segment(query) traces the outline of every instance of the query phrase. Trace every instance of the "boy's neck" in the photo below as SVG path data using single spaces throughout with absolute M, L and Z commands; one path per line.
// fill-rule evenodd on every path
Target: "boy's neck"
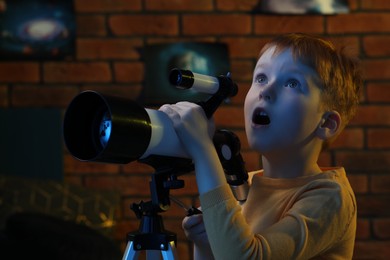
M 321 172 L 321 170 L 317 163 L 318 157 L 319 152 L 309 153 L 302 153 L 297 152 L 293 153 L 288 153 L 274 154 L 262 155 L 262 161 L 264 173 L 264 176 L 272 178 L 294 178 L 313 175 L 317 174 Z

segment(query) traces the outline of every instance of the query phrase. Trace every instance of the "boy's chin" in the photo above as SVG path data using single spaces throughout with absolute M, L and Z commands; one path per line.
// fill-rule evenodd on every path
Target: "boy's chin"
M 249 144 L 250 148 L 256 151 L 262 155 L 270 155 L 268 156 L 282 154 L 285 156 L 290 152 L 295 154 L 297 147 L 290 146 L 285 144 L 270 141 L 268 138 L 267 140 L 263 139 L 262 140 L 256 139 L 248 140 Z
M 274 145 L 268 143 L 263 140 L 254 139 L 250 140 L 248 138 L 249 147 L 254 150 L 262 154 L 264 153 L 271 152 L 273 149 L 274 151 Z

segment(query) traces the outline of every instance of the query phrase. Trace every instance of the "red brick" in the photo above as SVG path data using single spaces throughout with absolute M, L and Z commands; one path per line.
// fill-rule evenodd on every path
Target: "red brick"
M 261 157 L 259 153 L 255 151 L 251 150 L 253 151 L 245 151 L 241 152 L 241 154 L 245 163 L 245 169 L 249 172 L 258 170 L 262 168 L 261 163 Z
M 244 129 L 236 129 L 232 131 L 235 135 L 239 138 L 241 146 L 241 152 L 245 151 L 250 150 L 250 148 L 247 139 L 246 134 Z
M 355 246 L 354 255 L 353 259 L 358 260 L 365 260 L 369 259 L 382 260 L 388 259 L 388 257 L 390 254 L 390 242 L 388 241 L 378 241 L 372 240 L 374 241 L 356 241 Z
M 86 38 L 77 40 L 77 58 L 82 60 L 83 59 L 139 59 L 139 52 L 137 49 L 141 48 L 143 43 L 140 39 L 93 39 L 95 38 L 84 39 Z
M 231 63 L 231 76 L 234 81 L 243 81 L 252 82 L 253 75 L 253 71 L 255 66 L 256 61 L 238 60 L 233 60 Z
M 377 60 L 365 60 L 363 61 L 364 79 L 369 80 L 390 79 L 390 59 L 379 59 Z
M 318 160 L 318 164 L 320 167 L 324 167 L 333 166 L 332 161 L 332 155 L 330 151 L 329 150 L 325 150 L 320 153 Z
M 119 172 L 119 165 L 115 164 L 104 163 L 94 162 L 83 162 L 78 160 L 72 156 L 68 154 L 65 154 L 63 158 L 64 160 L 64 170 L 65 174 L 79 174 L 83 175 L 87 174 L 104 173 L 114 174 Z
M 201 36 L 197 37 L 190 37 L 192 38 L 184 37 L 171 37 L 167 38 L 163 37 L 151 37 L 146 40 L 146 44 L 148 45 L 159 44 L 171 43 L 184 42 L 191 42 L 210 43 L 215 43 L 216 41 L 216 37 L 210 36 Z
M 324 18 L 321 16 L 308 15 L 302 16 L 294 16 L 272 15 L 259 15 L 254 17 L 254 29 L 255 35 L 278 34 L 296 32 L 298 31 L 304 33 L 315 33 L 319 34 L 324 32 L 324 28 L 323 24 Z
M 357 114 L 354 119 L 351 120 L 350 124 L 353 125 L 377 126 L 389 126 L 390 124 L 390 106 L 384 105 L 363 105 L 358 108 L 358 110 Z
M 114 96 L 118 96 L 124 98 L 129 99 L 129 103 L 131 101 L 136 101 L 140 95 L 140 94 L 142 90 L 142 86 L 137 84 L 135 85 L 131 84 L 121 85 L 123 84 L 118 85 L 111 84 L 107 85 L 85 85 L 79 89 L 83 91 L 87 90 L 91 90 L 99 92 L 106 95 Z
M 8 107 L 9 102 L 8 97 L 8 87 L 5 85 L 0 85 L 0 107 Z
M 382 35 L 378 36 L 367 36 L 363 38 L 363 48 L 366 55 L 370 57 L 385 56 L 390 55 L 390 36 L 388 35 Z
M 358 216 L 365 217 L 389 217 L 390 215 L 390 207 L 388 207 L 388 203 L 390 199 L 390 195 L 357 195 L 356 198 L 357 198 L 358 212 Z
M 115 190 L 119 192 L 124 196 L 146 196 L 144 197 L 150 196 L 149 183 L 149 179 L 142 176 L 130 174 L 128 175 L 99 175 L 95 176 L 91 175 L 85 177 L 85 186 L 89 188 L 96 189 L 106 189 Z
M 367 144 L 369 148 L 374 148 L 372 149 L 380 148 L 378 149 L 386 148 L 390 148 L 390 129 L 387 129 L 379 128 L 377 129 L 368 129 L 367 132 Z
M 197 35 L 243 35 L 251 33 L 251 16 L 244 14 L 205 14 L 197 15 L 190 14 L 182 16 L 182 34 L 190 36 Z
M 146 10 L 157 11 L 187 11 L 185 12 L 194 11 L 211 11 L 213 8 L 213 1 L 211 0 L 177 0 L 173 2 L 170 0 L 161 0 L 157 1 L 153 0 L 146 0 L 145 3 L 145 8 Z
M 40 71 L 39 64 L 34 62 L 0 62 L 0 82 L 13 82 L 18 83 L 16 82 L 27 83 L 35 83 L 39 82 L 40 78 Z
M 189 256 L 193 256 L 193 245 L 189 240 L 185 238 L 184 240 L 179 240 L 178 243 L 178 247 L 177 251 L 178 255 L 178 259 L 187 259 L 191 257 Z
M 184 188 L 174 190 L 174 191 L 171 192 L 173 193 L 177 196 L 198 196 L 198 192 L 196 180 L 194 172 L 189 172 L 182 175 L 178 176 L 178 180 L 179 179 L 184 181 Z
M 178 218 L 173 219 L 171 218 L 164 218 L 164 220 L 163 220 L 165 228 L 170 231 L 176 233 L 178 241 L 182 241 L 186 240 L 183 229 L 181 228 L 182 222 L 182 220 L 184 217 L 185 216 Z
M 150 166 L 146 164 L 135 161 L 130 163 L 129 163 L 122 166 L 122 172 L 126 174 L 132 174 L 136 173 L 138 174 L 140 173 L 145 174 L 145 178 L 147 178 L 148 174 L 151 174 L 155 172 L 155 170 Z
M 358 33 L 370 33 L 387 32 L 390 25 L 390 16 L 386 13 L 383 12 L 379 13 L 352 13 L 347 15 L 343 15 L 331 16 L 327 17 L 327 32 L 333 34 Z
M 144 15 L 112 15 L 109 19 L 109 24 L 110 28 L 114 35 L 124 36 L 129 35 L 133 36 L 136 35 L 148 35 L 159 36 L 163 35 L 168 36 L 173 36 L 178 34 L 179 27 L 178 22 L 178 15 Z
M 217 10 L 226 11 L 235 11 L 233 12 L 242 11 L 253 11 L 258 4 L 260 2 L 257 0 L 243 0 L 239 1 L 233 0 L 217 0 L 216 2 Z
M 109 82 L 111 79 L 111 73 L 110 68 L 108 63 L 102 62 L 86 62 L 82 63 L 76 62 L 49 62 L 44 64 L 44 81 L 47 83 L 80 83 L 105 82 Z
M 349 151 L 337 151 L 335 155 L 336 165 L 344 166 L 348 171 L 359 171 L 357 172 L 366 171 L 387 171 L 390 167 L 390 152 L 384 151 L 353 151 L 355 152 Z
M 225 43 L 228 45 L 230 58 L 252 58 L 256 59 L 259 57 L 259 53 L 261 49 L 270 39 L 271 38 L 262 38 L 258 37 L 254 38 L 250 37 L 227 37 L 225 38 L 221 38 L 221 42 Z
M 66 107 L 73 98 L 80 91 L 75 87 L 51 86 L 14 86 L 12 93 L 12 105 L 15 107 L 62 107 L 62 108 Z
M 66 174 L 64 177 L 64 183 L 71 184 L 69 185 L 83 186 L 82 178 L 81 176 L 71 175 Z
M 372 82 L 368 82 L 366 86 L 367 101 L 372 102 L 390 102 L 390 83 L 382 83 Z
M 251 82 L 237 82 L 233 76 L 232 77 L 233 81 L 235 81 L 238 86 L 238 92 L 236 95 L 236 96 L 230 98 L 230 103 L 234 105 L 238 105 L 243 106 L 244 104 L 245 98 L 251 85 Z
M 354 11 L 359 9 L 360 0 L 349 0 L 348 3 L 348 5 L 350 9 L 350 11 Z
M 225 127 L 229 129 L 239 127 L 243 127 L 244 125 L 244 118 L 243 107 L 224 106 L 220 106 L 217 110 L 214 115 L 215 123 L 218 128 L 222 128 Z
M 390 175 L 388 174 L 373 174 L 371 177 L 371 189 L 373 193 L 385 193 L 390 194 Z
M 363 0 L 365 1 L 361 1 L 361 7 L 364 9 L 371 10 L 375 10 L 382 11 L 387 9 L 388 11 L 390 8 L 390 2 L 387 0 Z
M 373 228 L 375 236 L 379 238 L 380 239 L 389 239 L 390 237 L 390 218 L 379 218 L 373 220 Z
M 331 147 L 336 149 L 345 148 L 359 149 L 363 148 L 364 142 L 364 136 L 363 129 L 359 128 L 347 128 L 342 131 L 342 132 L 335 141 L 335 142 L 331 144 Z
M 116 82 L 126 83 L 131 82 L 139 83 L 143 81 L 144 77 L 144 64 L 139 62 L 116 62 L 114 65 L 114 77 Z
M 123 218 L 120 220 L 118 220 L 115 226 L 114 237 L 115 239 L 126 242 L 126 236 L 128 232 L 130 232 L 138 230 L 140 224 L 139 220 L 134 218 L 132 219 L 123 219 Z M 126 205 L 126 212 L 129 211 L 133 212 L 129 209 L 129 205 Z M 123 244 L 123 248 L 122 250 L 124 251 L 125 244 L 124 246 Z M 132 216 L 136 216 L 134 214 L 134 212 Z
M 362 239 L 366 239 L 370 238 L 371 233 L 370 226 L 370 222 L 368 219 L 358 218 L 357 221 L 357 225 L 356 238 L 357 240 Z
M 128 11 L 137 11 L 141 10 L 142 7 L 141 0 L 130 0 L 132 1 L 124 0 L 109 0 L 111 1 L 103 0 L 76 0 L 74 4 L 75 4 L 75 8 L 77 12 L 98 12 L 103 13 L 114 12 L 121 11 L 119 12 Z
M 345 53 L 349 55 L 359 57 L 361 47 L 360 46 L 360 41 L 359 37 L 353 36 L 343 36 L 337 35 L 339 36 L 331 37 L 324 37 L 329 40 L 334 44 L 336 48 L 341 49 L 339 48 L 344 48 Z
M 103 15 L 96 14 L 98 15 L 80 15 L 76 16 L 77 34 L 77 36 L 106 36 L 107 34 L 106 19 Z
M 353 190 L 354 190 L 355 194 L 360 194 L 367 193 L 369 189 L 369 185 L 368 176 L 365 174 L 348 174 L 348 172 L 347 171 L 347 176 Z

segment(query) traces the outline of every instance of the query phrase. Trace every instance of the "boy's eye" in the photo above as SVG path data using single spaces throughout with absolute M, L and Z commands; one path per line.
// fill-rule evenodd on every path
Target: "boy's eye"
M 285 85 L 285 87 L 294 88 L 296 88 L 300 86 L 300 82 L 294 79 L 292 79 L 288 81 Z
M 261 75 L 256 76 L 255 81 L 257 83 L 263 84 L 267 82 L 267 79 L 265 75 L 263 74 L 259 74 Z

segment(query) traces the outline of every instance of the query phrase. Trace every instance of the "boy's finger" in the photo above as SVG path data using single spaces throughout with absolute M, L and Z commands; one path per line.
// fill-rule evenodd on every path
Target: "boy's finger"
M 194 215 L 188 216 L 183 219 L 182 226 L 185 229 L 189 229 L 196 225 L 197 225 L 203 222 L 203 218 L 202 214 L 198 214 Z

